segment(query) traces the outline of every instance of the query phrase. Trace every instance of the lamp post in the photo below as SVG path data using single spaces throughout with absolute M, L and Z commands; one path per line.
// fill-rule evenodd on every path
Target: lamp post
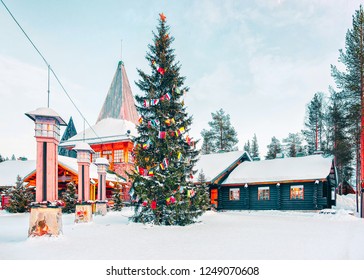
M 76 146 L 72 149 L 77 152 L 78 174 L 78 200 L 82 201 L 86 201 L 90 200 L 90 171 L 91 157 L 91 153 L 94 153 L 94 151 L 90 146 L 90 145 L 85 142 L 80 142 L 76 144 Z
M 29 112 L 24 114 L 34 121 L 35 125 L 35 135 L 37 146 L 36 169 L 36 202 L 31 208 L 30 214 L 28 236 L 58 236 L 62 231 L 62 215 L 61 208 L 57 206 L 58 194 L 58 147 L 60 135 L 60 125 L 67 125 L 65 121 L 52 109 L 48 108 L 39 108 L 34 111 Z
M 95 164 L 96 166 L 97 164 L 98 179 L 99 177 L 98 184 L 98 193 L 97 197 L 98 201 L 96 204 L 96 214 L 105 215 L 106 215 L 107 211 L 106 202 L 106 173 L 109 166 L 109 161 L 105 158 L 100 157 L 96 159 Z
M 25 114 L 35 122 L 35 136 L 37 144 L 36 173 L 36 202 L 49 201 L 54 201 L 58 199 L 58 146 L 60 139 L 60 126 L 62 125 L 67 126 L 66 122 L 53 110 L 49 108 L 38 108 L 37 110 L 29 112 Z

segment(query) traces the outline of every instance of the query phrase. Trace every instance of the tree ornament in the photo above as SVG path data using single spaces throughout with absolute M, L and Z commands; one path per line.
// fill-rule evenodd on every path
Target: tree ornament
M 157 71 L 159 72 L 157 73 L 161 73 L 159 74 L 163 75 L 165 74 L 165 69 L 161 67 L 159 67 Z
M 165 13 L 160 13 L 159 16 L 160 16 L 160 20 L 163 22 L 165 22 L 166 18 L 167 17 L 163 14 Z
M 157 203 L 154 199 L 151 203 L 151 209 L 154 209 L 152 210 L 156 209 L 157 205 Z

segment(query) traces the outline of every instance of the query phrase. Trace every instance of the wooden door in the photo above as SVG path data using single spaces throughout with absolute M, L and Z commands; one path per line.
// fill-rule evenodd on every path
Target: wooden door
M 210 198 L 210 202 L 213 207 L 217 208 L 218 206 L 218 189 L 211 189 Z

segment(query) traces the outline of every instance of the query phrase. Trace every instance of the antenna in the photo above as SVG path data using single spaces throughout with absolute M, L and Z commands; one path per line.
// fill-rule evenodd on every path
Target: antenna
M 83 125 L 83 142 L 85 142 L 85 118 L 82 120 L 84 120 Z
M 48 63 L 48 87 L 47 94 L 48 92 L 47 106 L 49 109 L 50 97 L 50 66 Z

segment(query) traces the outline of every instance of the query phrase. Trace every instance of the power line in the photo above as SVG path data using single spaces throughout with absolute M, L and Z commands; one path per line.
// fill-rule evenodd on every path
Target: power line
M 3 5 L 9 14 L 21 30 L 31 44 L 37 52 L 41 57 L 45 64 L 47 65 L 48 69 L 48 74 L 50 70 L 54 76 L 64 92 L 81 116 L 95 134 L 97 138 L 101 139 L 84 116 L 70 96 L 58 77 L 53 69 L 43 55 L 40 50 L 39 50 L 31 39 L 11 12 L 3 1 L 4 0 L 0 0 Z M 49 106 L 49 87 L 48 89 L 48 108 Z M 48 88 L 49 86 L 49 74 L 48 76 Z

